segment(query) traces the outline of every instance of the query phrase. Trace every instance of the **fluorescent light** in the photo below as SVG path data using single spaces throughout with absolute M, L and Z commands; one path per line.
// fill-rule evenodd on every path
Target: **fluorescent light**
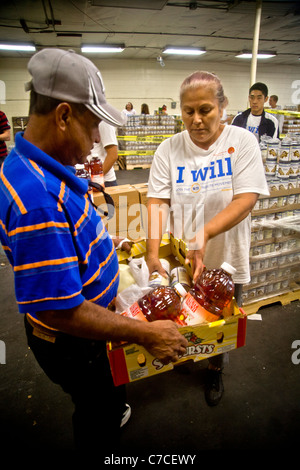
M 118 53 L 123 51 L 125 47 L 124 45 L 87 45 L 81 47 L 81 51 L 87 53 Z
M 36 49 L 34 45 L 18 44 L 0 44 L 0 50 L 15 51 L 19 51 L 32 52 L 36 51 Z
M 267 59 L 276 56 L 276 52 L 258 52 L 257 55 L 257 59 Z M 252 57 L 252 53 L 250 52 L 244 51 L 239 54 L 235 56 L 238 58 L 251 59 Z
M 200 55 L 206 53 L 206 50 L 201 48 L 194 48 L 168 47 L 162 52 L 167 54 L 186 55 Z

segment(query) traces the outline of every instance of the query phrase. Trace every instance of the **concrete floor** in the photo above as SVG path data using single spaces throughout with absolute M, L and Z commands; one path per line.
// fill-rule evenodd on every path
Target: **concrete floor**
M 122 443 L 122 456 L 145 456 L 144 460 L 153 454 L 196 455 L 195 463 L 200 464 L 205 456 L 217 456 L 208 451 L 221 451 L 218 456 L 229 450 L 270 451 L 273 458 L 279 456 L 290 459 L 293 453 L 298 451 L 300 414 L 300 364 L 293 364 L 292 353 L 300 363 L 300 302 L 296 301 L 287 305 L 273 304 L 258 311 L 262 319 L 248 320 L 246 346 L 230 353 L 230 365 L 225 369 L 224 378 L 225 393 L 221 403 L 212 409 L 206 405 L 203 390 L 206 361 L 183 365 L 170 372 L 127 385 L 128 401 L 132 408 L 132 417 L 123 430 Z M 62 451 L 73 452 L 71 417 L 73 408 L 70 398 L 48 379 L 40 369 L 27 345 L 23 327 L 23 319 L 17 310 L 14 294 L 13 277 L 10 267 L 0 250 L 0 340 L 6 344 L 6 364 L 0 364 L 0 412 L 1 426 L 0 437 L 1 455 L 12 446 L 16 450 L 10 454 L 11 459 L 23 458 L 23 451 L 36 455 L 43 451 L 43 456 Z M 118 171 L 118 184 L 148 181 L 148 170 Z M 246 460 L 254 458 L 255 453 L 247 451 Z M 291 344 L 298 339 L 298 354 Z M 231 462 L 235 461 L 235 454 L 231 454 Z M 165 465 L 170 460 L 166 456 Z

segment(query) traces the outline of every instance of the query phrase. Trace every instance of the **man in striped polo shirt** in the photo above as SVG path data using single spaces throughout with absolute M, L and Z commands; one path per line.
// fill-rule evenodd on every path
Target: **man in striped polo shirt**
M 84 163 L 94 144 L 100 140 L 98 127 L 101 120 L 115 126 L 124 124 L 122 114 L 106 102 L 101 74 L 91 61 L 73 52 L 56 49 L 44 49 L 33 56 L 27 66 L 33 80 L 26 87 L 31 90 L 29 120 L 25 133 L 16 134 L 15 147 L 1 167 L 0 194 L 0 239 L 14 272 L 16 298 L 20 313 L 24 314 L 29 345 L 41 366 L 49 377 L 71 395 L 75 408 L 73 419 L 74 436 L 76 448 L 91 455 L 99 455 L 118 449 L 119 431 L 125 404 L 125 386 L 114 387 L 106 353 L 106 340 L 122 340 L 142 344 L 154 355 L 165 362 L 176 361 L 185 351 L 187 343 L 172 321 L 161 321 L 150 323 L 130 319 L 116 314 L 107 308 L 116 296 L 119 279 L 118 259 L 113 243 L 89 199 L 87 182 L 76 177 L 73 170 L 75 164 Z
M 7 118 L 4 112 L 0 111 L 0 168 L 7 155 L 7 150 L 6 141 L 10 141 L 10 130 L 11 128 Z

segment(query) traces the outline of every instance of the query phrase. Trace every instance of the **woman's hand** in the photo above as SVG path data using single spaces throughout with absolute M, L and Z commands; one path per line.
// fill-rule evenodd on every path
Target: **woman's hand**
M 167 278 L 168 276 L 167 272 L 166 272 L 161 263 L 158 257 L 151 257 L 150 258 L 146 258 L 146 262 L 148 267 L 149 273 L 150 276 L 154 271 L 156 271 L 164 277 Z

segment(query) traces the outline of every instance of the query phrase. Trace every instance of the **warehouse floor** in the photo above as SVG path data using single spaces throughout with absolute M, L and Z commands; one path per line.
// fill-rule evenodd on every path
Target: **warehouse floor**
M 248 318 L 246 346 L 230 352 L 230 363 L 225 370 L 224 377 L 225 395 L 217 407 L 211 408 L 206 405 L 203 389 L 206 361 L 179 366 L 173 371 L 127 385 L 128 401 L 132 408 L 132 417 L 122 432 L 122 447 L 121 456 L 144 456 L 145 463 L 150 456 L 155 455 L 148 463 L 158 463 L 159 455 L 165 456 L 165 464 L 171 463 L 171 453 L 175 464 L 175 455 L 196 455 L 194 462 L 200 464 L 205 456 L 209 455 L 209 460 L 220 464 L 209 451 L 221 451 L 216 458 L 221 458 L 226 450 L 270 451 L 273 458 L 280 456 L 289 458 L 298 451 L 300 412 L 300 362 L 300 355 L 292 344 L 300 350 L 300 301 L 295 301 L 283 306 L 276 303 L 260 309 L 257 317 Z M 18 313 L 15 300 L 12 271 L 0 250 L 0 339 L 6 346 L 6 363 L 0 364 L 0 405 L 1 427 L 0 444 L 2 457 L 5 449 L 10 449 L 10 463 L 16 458 L 38 457 L 41 451 L 46 464 L 49 455 L 64 451 L 73 455 L 72 429 L 71 425 L 72 401 L 44 375 L 27 346 L 23 325 L 23 318 Z M 148 181 L 148 170 L 120 171 L 117 174 L 119 184 Z M 245 456 L 248 462 L 256 453 L 247 452 Z M 231 454 L 232 464 L 235 456 Z

